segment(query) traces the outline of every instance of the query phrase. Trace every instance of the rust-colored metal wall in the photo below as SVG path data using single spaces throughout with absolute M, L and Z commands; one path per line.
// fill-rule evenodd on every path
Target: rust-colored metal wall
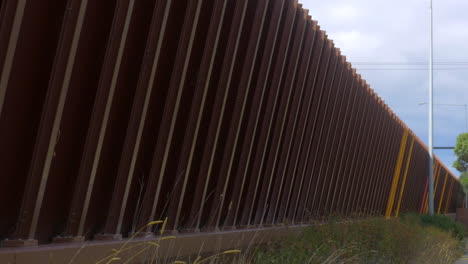
M 404 212 L 427 212 L 428 149 L 387 106 L 361 77 L 305 9 L 294 0 L 74 0 L 62 1 L 2 0 L 0 12 L 0 238 L 4 247 L 103 239 L 121 239 L 151 221 L 168 217 L 166 232 L 187 232 L 216 231 L 287 224 L 298 225 L 329 215 L 382 215 L 392 217 Z M 463 204 L 463 193 L 459 182 L 437 158 L 435 164 L 435 206 L 438 213 L 452 213 Z M 148 226 L 141 235 L 151 236 L 156 228 Z

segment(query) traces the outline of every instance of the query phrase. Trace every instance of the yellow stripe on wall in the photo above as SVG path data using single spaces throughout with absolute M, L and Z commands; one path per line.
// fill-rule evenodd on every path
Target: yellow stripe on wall
M 409 129 L 405 128 L 401 141 L 400 148 L 396 164 L 395 169 L 394 175 L 390 192 L 387 203 L 386 215 L 385 215 L 387 219 L 391 217 L 391 213 L 392 211 L 395 198 L 395 195 L 397 187 L 401 169 L 407 142 L 408 134 L 408 130 Z
M 404 194 L 404 191 L 407 177 L 410 165 L 413 152 L 414 142 L 415 141 L 414 136 L 412 139 L 408 157 L 407 158 L 406 166 L 405 171 L 403 177 L 402 185 L 401 185 L 399 197 L 395 215 L 397 218 L 399 215 L 400 208 L 401 206 L 402 198 Z
M 444 200 L 444 195 L 446 187 L 447 180 L 449 176 L 448 170 L 446 173 L 445 181 L 444 179 L 444 184 L 442 190 L 441 196 L 440 197 L 438 209 L 438 214 L 440 214 L 440 212 L 443 200 Z
M 434 192 L 434 197 L 436 196 L 437 190 L 438 185 L 441 172 L 442 166 L 440 163 L 439 165 L 435 179 Z
M 453 189 L 453 185 L 455 181 L 454 179 L 451 179 L 450 189 L 449 190 L 446 201 L 445 209 L 445 213 L 447 213 L 448 212 L 449 204 L 451 201 L 452 193 Z

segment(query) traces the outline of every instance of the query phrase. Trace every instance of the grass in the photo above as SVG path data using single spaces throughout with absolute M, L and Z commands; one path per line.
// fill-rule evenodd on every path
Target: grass
M 465 236 L 465 229 L 463 225 L 446 216 L 442 215 L 432 215 L 434 216 L 427 215 L 423 215 L 419 217 L 420 223 L 421 224 L 427 226 L 433 226 L 450 233 L 456 238 L 460 240 L 463 240 Z M 416 219 L 418 219 L 417 216 Z
M 147 255 L 145 263 L 191 263 L 196 264 L 207 263 L 228 264 L 299 263 L 383 263 L 452 263 L 463 254 L 465 230 L 463 226 L 448 217 L 438 215 L 434 216 L 408 214 L 396 219 L 387 220 L 380 217 L 342 221 L 335 218 L 324 224 L 309 227 L 302 234 L 293 236 L 280 241 L 266 243 L 261 246 L 246 249 L 242 252 L 238 249 L 225 251 L 209 256 L 197 256 L 180 259 L 169 259 L 159 255 L 159 247 L 162 240 L 176 238 L 163 236 L 152 242 L 146 242 L 138 250 L 126 255 L 135 245 L 124 244 L 121 248 L 117 249 L 99 263 L 132 263 L 137 256 L 143 254 Z M 156 221 L 147 225 L 162 224 L 160 235 L 163 234 L 166 221 Z
M 111 253 L 104 258 L 95 263 L 98 264 L 123 263 L 125 264 L 136 263 L 141 263 L 142 256 L 145 264 L 160 263 L 185 264 L 191 263 L 192 264 L 213 263 L 225 256 L 238 255 L 242 250 L 231 249 L 233 250 L 226 250 L 210 256 L 204 257 L 200 256 L 194 257 L 193 261 L 188 260 L 188 261 L 179 260 L 165 256 L 161 256 L 159 253 L 159 249 L 161 246 L 161 242 L 165 240 L 172 240 L 178 238 L 175 236 L 163 236 L 168 219 L 166 218 L 164 221 L 160 220 L 151 222 L 141 228 L 137 231 L 119 248 L 114 248 Z M 160 223 L 162 225 L 159 231 L 159 236 L 153 241 L 147 241 L 134 244 L 131 243 L 140 233 L 148 227 L 159 225 Z M 72 258 L 71 264 L 74 258 Z
M 256 250 L 250 263 L 382 263 L 452 263 L 462 255 L 464 246 L 463 241 L 464 233 L 463 226 L 444 216 L 430 216 L 406 215 L 398 219 L 386 220 L 382 218 L 372 218 L 350 222 L 336 222 L 310 227 L 300 236 L 292 237 L 287 240 L 268 244 Z

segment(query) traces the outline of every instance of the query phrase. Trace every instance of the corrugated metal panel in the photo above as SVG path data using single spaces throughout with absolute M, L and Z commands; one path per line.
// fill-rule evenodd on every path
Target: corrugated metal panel
M 46 4 L 28 0 L 5 0 L 0 2 L 0 165 L 2 172 L 0 179 L 0 237 L 4 246 L 18 246 L 97 239 L 122 239 L 152 220 L 168 218 L 167 232 L 194 232 L 256 227 L 280 224 L 300 224 L 331 215 L 396 215 L 407 212 L 427 212 L 427 148 L 371 89 L 302 6 L 293 0 L 146 0 L 142 1 L 48 0 Z M 435 205 L 441 213 L 453 212 L 463 204 L 463 192 L 459 182 L 440 161 L 436 159 Z M 152 236 L 155 228 L 147 227 L 141 235 Z

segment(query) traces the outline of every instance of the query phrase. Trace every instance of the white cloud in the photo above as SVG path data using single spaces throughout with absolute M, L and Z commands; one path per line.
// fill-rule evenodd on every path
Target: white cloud
M 365 54 L 360 51 L 366 50 L 371 53 L 376 52 L 382 46 L 381 39 L 374 35 L 368 34 L 363 33 L 355 30 L 349 31 L 340 31 L 336 33 L 330 31 L 330 38 L 334 40 L 338 47 L 343 47 L 342 49 L 345 55 L 346 54 L 354 55 Z
M 354 20 L 358 18 L 360 14 L 359 12 L 360 10 L 350 5 L 338 5 L 336 6 L 331 8 L 330 13 L 330 14 L 334 20 L 340 20 L 345 21 Z

